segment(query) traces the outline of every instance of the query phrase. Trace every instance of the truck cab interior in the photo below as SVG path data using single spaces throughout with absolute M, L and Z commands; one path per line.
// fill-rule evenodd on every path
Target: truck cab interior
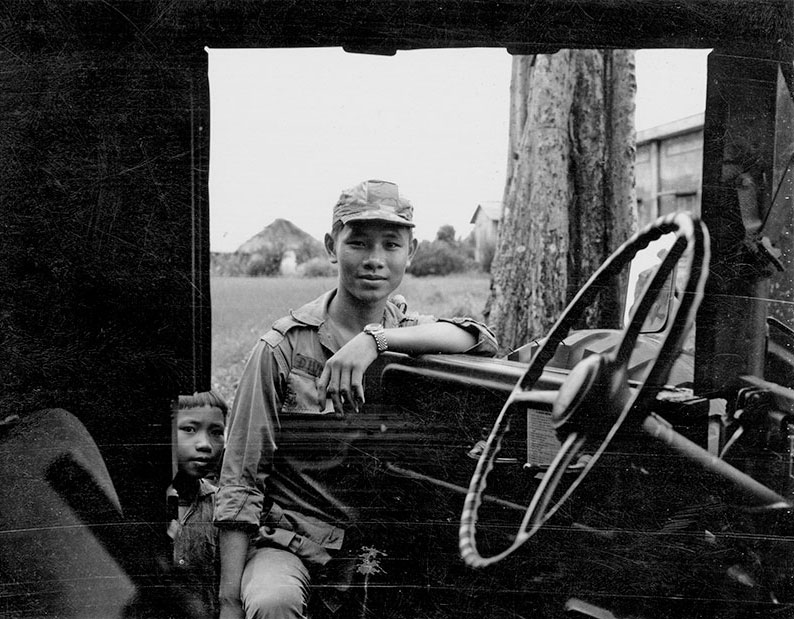
M 392 54 L 419 48 L 500 47 L 514 54 L 550 53 L 563 48 L 709 48 L 700 213 L 665 215 L 631 239 L 597 271 L 548 333 L 502 359 L 484 360 L 463 355 L 383 356 L 366 377 L 370 410 L 357 433 L 362 466 L 356 490 L 371 512 L 371 540 L 383 553 L 383 575 L 372 584 L 373 608 L 390 617 L 727 617 L 790 616 L 794 611 L 792 551 L 792 445 L 794 441 L 794 279 L 791 274 L 794 239 L 794 5 L 787 0 L 741 3 L 714 1 L 573 0 L 318 2 L 15 0 L 0 9 L 2 76 L 0 135 L 4 242 L 0 246 L 2 340 L 0 436 L 3 504 L 0 514 L 0 615 L 11 617 L 187 617 L 179 589 L 169 585 L 166 490 L 173 472 L 170 402 L 178 395 L 210 387 L 211 305 L 209 290 L 209 90 L 205 47 L 340 47 L 351 53 Z M 674 240 L 618 332 L 569 332 L 600 280 L 629 265 L 634 254 L 662 235 Z M 751 203 L 738 188 L 744 173 L 762 189 Z M 298 441 L 309 429 L 295 426 L 285 432 Z

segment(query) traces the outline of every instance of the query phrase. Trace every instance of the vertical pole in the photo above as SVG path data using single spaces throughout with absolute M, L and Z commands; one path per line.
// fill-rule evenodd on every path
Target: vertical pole
M 649 220 L 652 221 L 660 216 L 661 171 L 660 156 L 660 139 L 654 139 L 649 143 L 650 158 L 651 202 L 651 216 Z
M 759 261 L 753 249 L 760 217 L 768 205 L 769 187 L 773 166 L 778 62 L 715 51 L 709 55 L 706 112 L 704 126 L 704 145 L 702 217 L 710 232 L 712 253 L 709 278 L 696 325 L 696 389 L 701 393 L 718 393 L 736 385 L 739 377 L 745 373 L 763 377 L 767 305 L 769 289 L 768 265 Z

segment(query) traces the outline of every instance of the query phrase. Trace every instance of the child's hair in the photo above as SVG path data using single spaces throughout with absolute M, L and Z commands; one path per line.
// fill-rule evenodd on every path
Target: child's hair
M 207 406 L 217 407 L 221 412 L 225 420 L 228 413 L 228 406 L 221 396 L 211 389 L 210 391 L 196 392 L 192 395 L 180 395 L 174 407 L 174 412 Z

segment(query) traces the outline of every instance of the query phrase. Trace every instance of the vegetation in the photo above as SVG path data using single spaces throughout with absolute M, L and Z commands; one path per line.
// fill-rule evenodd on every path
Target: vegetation
M 210 272 L 211 276 L 229 276 L 231 277 L 242 276 L 246 274 L 245 269 L 247 263 L 248 257 L 242 254 L 226 252 L 211 252 L 210 257 Z
M 228 402 L 232 401 L 237 382 L 249 352 L 259 337 L 266 332 L 275 320 L 337 285 L 334 277 L 307 278 L 291 277 L 273 278 L 215 277 L 210 278 L 213 309 L 212 376 L 213 386 Z M 417 278 L 407 275 L 398 291 L 408 300 L 408 310 L 440 316 L 469 316 L 481 319 L 489 284 L 488 276 L 481 274 L 471 274 L 466 276 Z
M 456 240 L 454 227 L 450 225 L 444 225 L 439 228 L 435 240 L 421 242 L 408 270 L 410 274 L 419 277 L 436 275 L 440 276 L 471 271 L 477 268 L 473 258 L 473 246 L 468 242 Z
M 272 249 L 265 249 L 258 253 L 251 256 L 245 268 L 245 274 L 251 277 L 272 276 L 278 275 L 281 263 L 283 250 L 274 248 Z
M 336 265 L 330 263 L 327 257 L 317 257 L 309 260 L 299 266 L 297 271 L 304 277 L 308 277 L 312 278 L 319 277 L 335 277 L 337 272 Z

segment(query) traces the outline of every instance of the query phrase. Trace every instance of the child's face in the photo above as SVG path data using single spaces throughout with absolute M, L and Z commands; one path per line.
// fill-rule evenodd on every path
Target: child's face
M 178 467 L 181 472 L 192 478 L 201 478 L 213 471 L 223 450 L 225 424 L 223 414 L 217 407 L 204 406 L 177 411 L 177 453 Z
M 354 222 L 343 226 L 335 239 L 327 236 L 326 243 L 332 260 L 339 264 L 339 285 L 355 298 L 364 303 L 378 302 L 387 298 L 401 283 L 406 268 L 415 252 L 417 243 L 412 238 L 408 227 L 378 222 Z

